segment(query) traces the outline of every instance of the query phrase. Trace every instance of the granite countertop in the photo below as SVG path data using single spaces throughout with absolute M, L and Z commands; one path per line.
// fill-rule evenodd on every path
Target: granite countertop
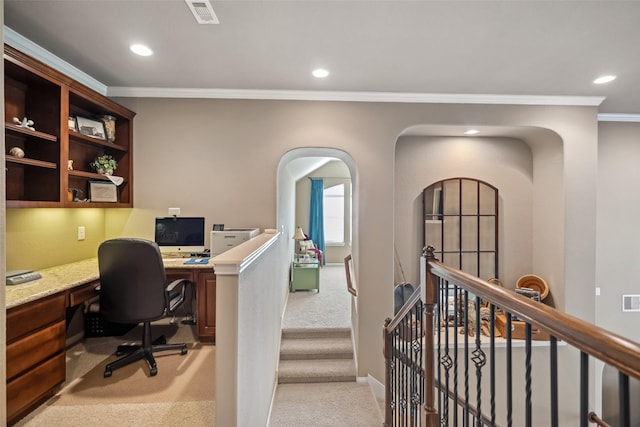
M 41 279 L 17 285 L 7 285 L 5 297 L 7 309 L 51 295 L 75 287 L 91 282 L 99 278 L 97 257 L 85 260 L 44 269 L 37 271 L 42 275 Z
M 7 309 L 52 295 L 72 288 L 86 284 L 99 279 L 98 262 L 97 258 L 89 259 L 53 267 L 37 271 L 43 276 L 37 280 L 16 285 L 7 285 L 5 297 L 6 303 L 5 308 Z M 213 268 L 211 261 L 207 264 L 184 264 L 186 258 L 172 258 L 163 260 L 165 268 Z

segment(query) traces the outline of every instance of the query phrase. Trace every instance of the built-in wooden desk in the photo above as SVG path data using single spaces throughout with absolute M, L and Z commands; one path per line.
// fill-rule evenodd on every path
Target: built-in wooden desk
M 198 338 L 200 342 L 215 343 L 216 294 L 216 281 L 213 264 L 184 264 L 185 259 L 180 258 L 178 259 L 164 259 L 165 268 L 169 282 L 181 278 L 185 278 L 192 281 L 196 284 L 196 321 Z
M 96 288 L 99 284 L 98 261 L 94 258 L 38 271 L 42 279 L 22 284 L 6 287 L 7 331 L 6 359 L 7 363 L 7 416 L 8 424 L 14 423 L 56 392 L 57 388 L 65 379 L 66 312 L 68 308 L 75 307 L 99 294 Z M 165 259 L 164 263 L 169 282 L 183 277 L 196 283 L 196 319 L 198 339 L 202 342 L 215 343 L 215 322 L 216 282 L 213 264 L 184 264 L 185 259 Z

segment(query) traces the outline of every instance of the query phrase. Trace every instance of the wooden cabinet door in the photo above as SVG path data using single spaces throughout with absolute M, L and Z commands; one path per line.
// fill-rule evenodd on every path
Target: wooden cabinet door
M 198 273 L 197 290 L 197 312 L 198 334 L 201 342 L 215 342 L 215 333 L 216 325 L 215 321 L 216 315 L 216 282 L 215 273 L 210 271 L 202 271 Z

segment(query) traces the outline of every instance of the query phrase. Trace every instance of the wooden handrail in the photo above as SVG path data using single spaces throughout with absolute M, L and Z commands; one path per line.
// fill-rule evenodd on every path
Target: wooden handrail
M 350 264 L 352 257 L 351 253 L 344 258 L 344 262 L 346 274 L 347 288 L 348 292 L 354 296 L 357 296 L 357 290 L 353 286 L 351 278 L 352 278 Z
M 417 302 L 421 299 L 422 289 L 422 285 L 420 284 L 406 301 L 402 307 L 394 317 L 393 319 L 388 318 L 389 322 L 385 322 L 385 326 L 384 329 L 387 334 L 391 334 L 393 331 L 408 314 L 413 308 Z
M 516 313 L 518 318 L 534 325 L 580 350 L 614 367 L 623 373 L 633 378 L 640 379 L 640 343 L 628 339 L 553 308 L 520 295 L 511 290 L 491 285 L 487 282 L 470 275 L 447 266 L 435 258 L 432 251 L 426 248 L 425 255 L 430 271 L 437 276 L 456 284 L 460 284 L 466 290 L 508 312 Z

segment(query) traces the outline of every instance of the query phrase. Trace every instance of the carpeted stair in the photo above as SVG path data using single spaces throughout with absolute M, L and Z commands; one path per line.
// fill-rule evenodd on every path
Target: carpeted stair
M 278 383 L 315 383 L 338 382 L 352 382 L 356 380 L 355 364 L 350 329 L 346 328 L 314 329 L 304 328 L 306 329 L 285 329 L 282 333 L 278 379 Z

